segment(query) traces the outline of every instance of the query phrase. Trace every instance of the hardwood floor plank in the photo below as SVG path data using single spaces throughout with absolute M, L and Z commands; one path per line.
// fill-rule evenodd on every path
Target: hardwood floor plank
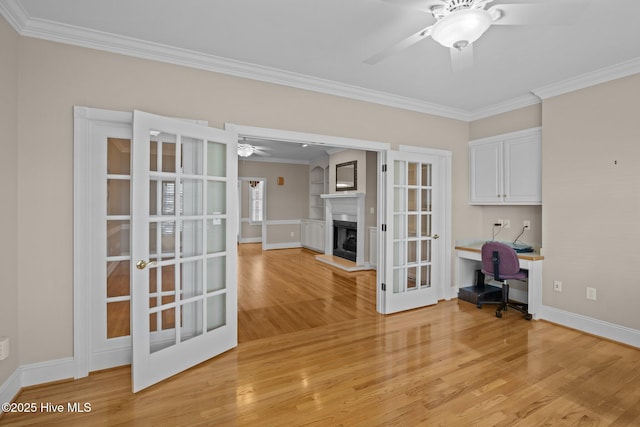
M 91 413 L 66 413 L 3 414 L 0 425 L 15 426 L 40 425 L 81 426 L 92 425 L 349 426 L 433 425 L 454 426 L 527 426 L 547 425 L 640 426 L 640 350 L 541 321 L 526 322 L 519 313 L 509 311 L 499 320 L 491 307 L 480 310 L 466 301 L 443 301 L 434 306 L 386 316 L 375 312 L 375 272 L 342 273 L 314 260 L 314 253 L 301 249 L 262 252 L 257 244 L 239 246 L 239 347 L 134 395 L 130 391 L 130 367 L 124 367 L 93 373 L 86 378 L 25 389 L 17 398 L 18 402 L 54 403 L 91 402 Z

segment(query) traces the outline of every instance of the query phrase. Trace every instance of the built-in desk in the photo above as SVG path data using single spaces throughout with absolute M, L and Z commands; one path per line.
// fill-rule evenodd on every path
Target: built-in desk
M 456 285 L 457 289 L 468 286 L 473 285 L 475 281 L 475 271 L 481 269 L 481 249 L 483 241 L 471 242 L 457 243 L 455 247 L 456 255 L 455 263 L 456 271 Z M 544 258 L 537 252 L 523 253 L 518 254 L 520 268 L 528 270 L 528 289 L 526 295 L 528 307 L 528 311 L 534 319 L 537 319 L 537 314 L 541 305 L 542 297 L 542 266 Z

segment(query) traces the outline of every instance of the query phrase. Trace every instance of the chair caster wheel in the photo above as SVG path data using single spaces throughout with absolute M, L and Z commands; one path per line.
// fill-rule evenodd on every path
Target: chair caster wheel
M 497 318 L 501 318 L 502 316 L 502 314 L 500 310 L 497 310 L 495 314 Z
M 528 313 L 525 315 L 525 319 L 528 321 L 532 320 L 532 315 Z

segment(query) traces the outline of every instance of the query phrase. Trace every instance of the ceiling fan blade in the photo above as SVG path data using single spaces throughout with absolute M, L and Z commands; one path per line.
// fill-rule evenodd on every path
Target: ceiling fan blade
M 429 26 L 419 31 L 405 39 L 389 47 L 365 60 L 364 59 L 364 63 L 371 65 L 377 64 L 377 63 L 414 44 L 422 40 L 430 35 L 433 26 Z
M 493 25 L 569 25 L 575 22 L 588 6 L 588 3 L 583 1 L 555 1 L 551 2 L 530 3 L 514 4 L 502 4 L 491 7 L 487 10 L 493 14 L 501 13 L 501 16 L 493 22 Z
M 457 73 L 472 68 L 474 63 L 473 44 L 471 44 L 460 50 L 453 48 L 450 49 L 452 72 Z
M 418 10 L 425 12 L 429 12 L 432 6 L 441 6 L 446 5 L 446 2 L 441 0 L 381 0 L 387 3 L 392 4 L 396 6 Z

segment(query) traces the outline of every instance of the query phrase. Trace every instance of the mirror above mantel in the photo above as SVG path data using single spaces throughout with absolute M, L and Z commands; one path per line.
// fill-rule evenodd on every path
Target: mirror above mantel
M 336 164 L 336 191 L 357 191 L 357 160 Z

